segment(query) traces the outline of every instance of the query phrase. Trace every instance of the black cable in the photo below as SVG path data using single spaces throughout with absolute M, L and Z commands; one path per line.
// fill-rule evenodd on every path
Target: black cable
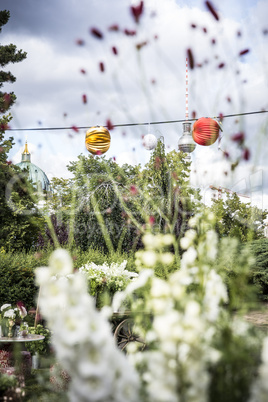
M 73 130 L 88 129 L 92 126 L 72 126 L 68 127 L 48 127 L 26 128 L 7 128 L 6 131 L 42 131 L 65 130 Z M 139 123 L 112 124 L 114 125 L 111 126 L 116 127 L 127 127 L 151 125 L 168 124 L 185 122 L 186 120 L 185 119 L 181 119 L 179 120 L 173 120 L 153 122 Z M 264 110 L 260 111 L 250 112 L 248 112 L 236 114 L 222 115 L 215 117 L 216 118 L 221 119 L 231 117 L 243 116 L 248 115 L 264 113 L 268 113 L 268 111 Z M 195 121 L 198 119 L 196 118 L 191 118 L 193 119 L 188 119 L 187 121 Z M 102 126 L 105 127 L 109 127 L 106 125 Z

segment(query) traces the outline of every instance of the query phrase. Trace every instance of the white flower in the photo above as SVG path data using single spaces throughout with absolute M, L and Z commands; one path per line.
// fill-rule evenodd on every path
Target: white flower
M 151 267 L 155 266 L 157 260 L 157 256 L 155 252 L 153 251 L 151 251 L 147 250 L 149 251 L 144 251 L 141 256 L 143 262 L 145 266 Z
M 174 238 L 171 234 L 167 234 L 163 236 L 162 241 L 164 245 L 169 246 L 167 245 L 172 245 L 174 240 Z
M 55 274 L 62 275 L 67 275 L 72 273 L 73 271 L 73 264 L 72 259 L 70 255 L 66 250 L 62 249 L 57 249 L 52 253 L 50 258 L 49 263 L 50 270 L 52 275 L 57 275 Z
M 158 278 L 153 278 L 152 283 L 151 290 L 151 294 L 153 298 L 163 297 L 167 297 L 170 296 L 170 287 L 167 282 Z
M 9 318 L 14 319 L 16 317 L 16 313 L 14 309 L 10 309 L 4 312 L 4 316 L 5 318 Z
M 2 311 L 10 307 L 11 309 L 11 304 L 4 304 L 3 306 L 2 304 L 1 311 Z
M 160 259 L 163 264 L 168 265 L 173 263 L 174 259 L 174 255 L 171 253 L 167 252 L 160 254 Z
M 197 256 L 197 252 L 195 248 L 191 246 L 192 247 L 189 247 L 187 251 L 185 251 L 182 257 L 181 264 L 182 268 L 186 268 L 195 262 Z
M 40 295 L 40 306 L 42 314 L 47 321 L 53 333 L 52 340 L 58 359 L 64 369 L 68 372 L 72 379 L 70 386 L 69 397 L 71 401 L 80 402 L 87 400 L 94 402 L 114 400 L 137 402 L 139 388 L 137 374 L 126 358 L 116 346 L 111 331 L 110 325 L 106 320 L 95 308 L 92 297 L 87 293 L 87 278 L 79 272 L 70 276 L 71 259 L 66 258 L 66 253 L 59 253 L 50 258 L 52 266 L 47 270 L 51 277 L 47 279 L 47 272 L 44 274 L 44 268 L 37 269 L 37 284 L 40 279 L 41 290 Z M 60 275 L 69 274 L 68 278 Z
M 192 240 L 190 238 L 184 237 L 180 240 L 180 242 L 181 248 L 185 250 L 189 248 L 188 247 L 192 244 Z
M 155 237 L 154 235 L 150 233 L 146 233 L 143 237 L 142 239 L 143 243 L 144 244 L 146 248 L 154 249 L 155 247 Z

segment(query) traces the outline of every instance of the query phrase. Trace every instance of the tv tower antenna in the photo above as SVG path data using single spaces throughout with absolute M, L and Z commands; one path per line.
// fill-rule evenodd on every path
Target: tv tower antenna
M 188 106 L 188 61 L 186 57 L 186 111 L 185 118 L 186 116 L 186 120 L 187 122 L 189 117 Z
M 180 137 L 178 144 L 178 146 L 179 150 L 188 154 L 187 159 L 191 161 L 190 153 L 192 153 L 196 147 L 196 145 L 192 137 L 191 130 L 191 122 L 188 121 L 189 116 L 188 105 L 188 61 L 186 57 L 186 105 L 185 122 L 181 124 L 183 124 L 183 133 L 182 137 Z

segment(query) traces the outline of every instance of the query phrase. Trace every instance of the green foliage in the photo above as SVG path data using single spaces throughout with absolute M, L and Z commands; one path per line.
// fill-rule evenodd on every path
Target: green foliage
M 227 193 L 227 200 L 220 199 L 218 200 L 213 200 L 213 204 L 211 208 L 217 218 L 216 229 L 220 237 L 224 237 L 228 236 L 237 238 L 242 242 L 252 241 L 259 238 L 264 237 L 263 231 L 265 226 L 264 221 L 267 216 L 267 211 L 262 211 L 256 207 L 252 207 L 248 204 L 242 203 L 236 193 L 230 194 Z
M 35 285 L 35 279 L 34 274 L 35 268 L 42 266 L 47 266 L 52 249 L 53 248 L 49 248 L 38 252 L 18 252 L 14 253 L 8 252 L 1 252 L 0 265 L 0 305 L 7 303 L 14 305 L 19 301 L 24 302 L 27 310 L 35 306 L 38 289 Z M 79 249 L 73 249 L 71 252 L 74 264 L 74 270 L 79 268 L 87 263 L 92 262 L 99 265 L 105 263 L 109 265 L 113 263 L 121 263 L 125 260 L 127 260 L 127 264 L 126 269 L 130 271 L 135 271 L 136 267 L 135 268 L 134 254 L 116 252 L 105 255 L 101 250 L 90 248 L 86 251 Z
M 255 257 L 255 261 L 251 268 L 252 281 L 259 291 L 260 298 L 264 300 L 268 300 L 268 238 L 256 240 L 249 244 L 252 252 Z
M 174 150 L 166 154 L 164 143 L 159 139 L 156 147 L 148 163 L 142 171 L 138 179 L 138 184 L 142 194 L 142 202 L 143 208 L 149 216 L 155 217 L 154 229 L 161 232 L 174 234 L 178 237 L 182 237 L 187 227 L 187 223 L 190 217 L 197 211 L 200 206 L 200 197 L 199 192 L 190 187 L 190 167 L 191 163 L 185 159 L 186 154 Z
M 47 253 L 28 253 L 24 252 L 10 253 L 1 253 L 0 264 L 0 304 L 8 303 L 13 305 L 20 301 L 24 302 L 27 310 L 35 306 L 35 300 L 38 290 L 34 282 L 34 269 L 39 266 L 47 265 L 49 254 L 51 250 L 48 250 Z
M 26 342 L 25 344 L 26 348 L 31 354 L 48 355 L 50 352 L 51 336 L 51 332 L 41 324 L 39 324 L 35 327 L 29 327 L 28 330 L 30 334 L 44 335 L 42 336 L 46 337 L 42 340 L 33 342 Z
M 21 50 L 17 50 L 17 48 L 13 43 L 8 45 L 0 45 L 0 66 L 4 67 L 10 63 L 16 63 L 21 61 L 26 58 L 27 53 Z M 16 100 L 16 96 L 13 92 L 9 93 L 4 93 L 0 91 L 0 113 L 4 113 L 13 105 Z M 16 78 L 10 71 L 6 72 L 0 69 L 0 88 L 2 87 L 4 82 L 12 83 L 16 81 Z M 9 11 L 5 10 L 0 12 L 0 34 L 2 30 L 2 26 L 8 22 L 10 15 Z
M 16 250 L 29 249 L 35 246 L 39 231 L 42 230 L 43 221 L 32 198 L 33 188 L 23 176 L 18 168 L 12 165 L 8 160 L 8 154 L 13 145 L 13 138 L 5 139 L 4 136 L 5 131 L 11 119 L 11 115 L 0 117 L 0 219 L 1 223 L 0 232 L 0 247 L 4 247 L 5 250 Z M 3 67 L 10 63 L 20 62 L 26 57 L 26 53 L 17 50 L 14 44 L 4 46 L 0 45 L 0 66 Z M 5 113 L 12 105 L 16 99 L 15 93 L 6 93 L 0 92 L 0 113 Z M 11 73 L 0 70 L 0 89 L 5 82 L 15 82 L 16 78 Z M 0 11 L 0 32 L 3 25 L 7 23 L 9 18 L 9 11 Z
M 150 216 L 153 221 L 153 228 L 155 232 L 173 233 L 178 237 L 182 236 L 187 227 L 187 222 L 200 205 L 200 193 L 189 186 L 190 162 L 186 161 L 185 156 L 182 152 L 172 151 L 166 155 L 164 143 L 159 140 L 149 162 L 142 170 L 140 166 L 134 167 L 126 164 L 121 167 L 111 159 L 107 160 L 103 157 L 84 156 L 80 155 L 77 162 L 72 162 L 67 168 L 74 174 L 74 179 L 67 182 L 62 179 L 53 179 L 57 190 L 50 203 L 53 212 L 61 215 L 62 219 L 69 222 L 69 245 L 74 243 L 84 251 L 91 246 L 100 248 L 106 253 L 115 250 L 130 252 L 128 251 L 138 249 L 142 246 L 140 239 L 146 223 Z
M 212 375 L 209 392 L 209 400 L 220 402 L 239 402 L 248 401 L 250 394 L 250 390 L 252 379 L 257 375 L 257 368 L 260 363 L 260 336 L 253 327 L 247 339 L 243 336 L 234 333 L 227 323 L 223 323 L 221 328 L 216 337 L 214 346 L 221 351 L 221 357 L 211 370 Z
M 68 168 L 74 175 L 73 190 L 73 218 L 70 219 L 70 243 L 73 235 L 75 240 L 75 244 L 83 250 L 87 250 L 90 246 L 100 248 L 106 253 L 117 249 L 127 251 L 131 250 L 138 240 L 139 236 L 139 232 L 128 216 L 128 210 L 131 210 L 132 217 L 140 216 L 139 208 L 133 203 L 129 193 L 125 198 L 126 202 L 122 204 L 121 199 L 130 185 L 132 179 L 140 168 L 125 165 L 121 168 L 111 159 L 105 161 L 104 157 L 94 158 L 91 156 L 87 157 L 80 155 L 77 162 L 72 162 Z M 74 227 L 74 233 L 72 235 L 72 224 Z
M 1 374 L 0 372 L 0 395 L 4 395 L 7 390 L 14 389 L 17 384 L 17 380 L 15 376 L 11 376 L 6 374 Z
M 217 259 L 216 264 L 217 271 L 221 274 L 228 288 L 229 300 L 228 306 L 231 311 L 233 310 L 242 309 L 246 310 L 246 308 L 255 303 L 257 299 L 256 287 L 251 285 L 251 270 L 254 265 L 255 261 L 254 257 L 248 245 L 240 242 L 237 238 L 226 237 L 221 239 L 220 239 Z

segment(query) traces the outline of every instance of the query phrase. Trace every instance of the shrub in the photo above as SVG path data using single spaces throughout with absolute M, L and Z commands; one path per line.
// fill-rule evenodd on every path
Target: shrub
M 38 288 L 35 284 L 35 268 L 48 265 L 49 257 L 52 251 L 52 248 L 48 248 L 39 252 L 15 252 L 1 253 L 0 266 L 0 305 L 7 303 L 14 305 L 19 301 L 23 302 L 28 310 L 36 305 L 36 299 Z M 116 252 L 106 255 L 101 250 L 90 248 L 86 251 L 82 251 L 81 249 L 74 249 L 70 252 L 74 260 L 74 268 L 77 269 L 86 264 L 92 262 L 98 265 L 105 263 L 110 266 L 113 263 L 121 263 L 125 260 L 127 260 L 127 264 L 126 269 L 130 271 L 136 271 L 134 259 L 134 254 L 116 253 Z
M 255 263 L 251 269 L 252 281 L 257 287 L 259 291 L 260 298 L 263 300 L 268 300 L 268 240 L 266 237 L 265 239 L 261 239 L 253 241 L 250 245 L 251 250 L 255 258 Z

